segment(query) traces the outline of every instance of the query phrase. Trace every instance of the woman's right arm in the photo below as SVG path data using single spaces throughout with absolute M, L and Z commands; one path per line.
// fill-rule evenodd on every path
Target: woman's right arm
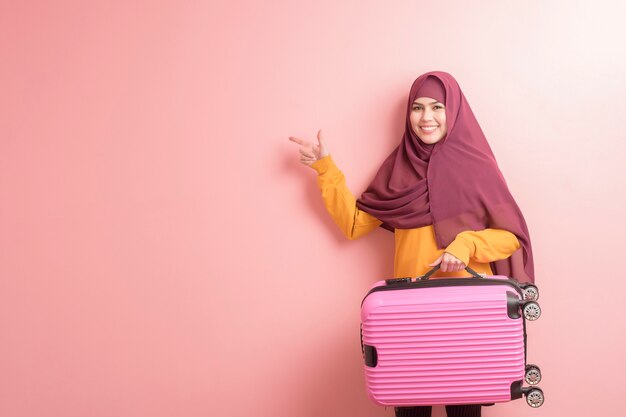
M 359 209 L 356 205 L 356 199 L 347 187 L 344 174 L 337 168 L 330 155 L 328 155 L 318 160 L 312 164 L 310 166 L 318 172 L 318 186 L 321 192 L 322 198 L 327 210 L 335 222 L 347 238 L 352 240 L 362 237 L 382 224 L 382 222 L 369 214 Z
M 318 134 L 318 144 L 292 137 L 288 139 L 300 145 L 301 162 L 315 170 L 318 174 L 318 184 L 326 209 L 347 238 L 352 240 L 360 238 L 383 223 L 377 219 L 356 207 L 356 199 L 347 187 L 343 173 L 337 168 L 329 153 L 320 130 Z

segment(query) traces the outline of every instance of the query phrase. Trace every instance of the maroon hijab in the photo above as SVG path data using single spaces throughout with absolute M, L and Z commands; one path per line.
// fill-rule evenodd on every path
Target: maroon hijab
M 494 274 L 513 277 L 522 282 L 534 282 L 534 267 L 529 233 L 523 216 L 509 190 L 489 145 L 470 107 L 457 82 L 450 74 L 439 71 L 424 73 L 414 81 L 410 91 L 406 114 L 405 131 L 400 144 L 384 161 L 373 181 L 357 202 L 358 208 L 380 219 L 387 230 L 416 228 L 433 224 L 438 248 L 446 248 L 462 231 L 492 228 L 508 230 L 517 236 L 522 247 L 510 257 L 491 264 Z M 413 101 L 420 97 L 431 97 L 445 103 L 447 134 L 441 141 L 431 145 L 423 143 L 412 130 L 410 122 Z M 437 88 L 433 88 L 433 80 L 442 83 L 438 87 L 441 93 L 437 97 Z

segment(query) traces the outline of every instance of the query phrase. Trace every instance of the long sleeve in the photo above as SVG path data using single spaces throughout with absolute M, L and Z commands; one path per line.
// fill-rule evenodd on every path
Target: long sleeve
M 334 221 L 348 239 L 356 239 L 363 236 L 383 223 L 379 220 L 367 213 L 358 209 L 355 198 L 346 185 L 344 174 L 337 167 L 329 154 L 310 165 L 318 172 L 318 185 L 326 208 Z
M 521 246 L 516 236 L 512 233 L 508 231 L 500 229 L 486 229 L 479 231 L 466 231 L 459 233 L 453 242 L 444 250 L 456 257 L 468 265 L 470 260 L 481 263 L 486 263 L 508 258 Z

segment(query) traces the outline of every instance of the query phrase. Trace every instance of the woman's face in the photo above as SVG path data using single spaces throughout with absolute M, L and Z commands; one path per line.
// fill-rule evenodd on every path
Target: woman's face
M 412 129 L 422 142 L 429 144 L 434 144 L 444 138 L 447 132 L 445 105 L 429 97 L 419 97 L 413 102 L 410 117 L 410 121 Z

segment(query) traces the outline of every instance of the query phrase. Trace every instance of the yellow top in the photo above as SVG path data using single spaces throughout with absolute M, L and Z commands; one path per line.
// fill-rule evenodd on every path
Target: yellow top
M 489 262 L 507 258 L 520 248 L 519 241 L 513 233 L 500 229 L 486 229 L 478 231 L 466 231 L 459 233 L 454 241 L 444 250 L 437 247 L 433 225 L 410 229 L 395 229 L 395 242 L 394 277 L 414 277 L 422 275 L 431 269 L 429 265 L 445 252 L 452 254 L 478 273 L 492 274 Z M 347 187 L 343 173 L 339 170 L 330 155 L 316 161 L 310 166 L 318 172 L 318 183 L 325 206 L 333 219 L 348 239 L 356 239 L 362 237 L 383 223 L 379 220 L 356 207 L 356 199 Z M 457 276 L 471 276 L 467 271 L 445 272 L 439 270 L 432 276 L 436 277 Z

